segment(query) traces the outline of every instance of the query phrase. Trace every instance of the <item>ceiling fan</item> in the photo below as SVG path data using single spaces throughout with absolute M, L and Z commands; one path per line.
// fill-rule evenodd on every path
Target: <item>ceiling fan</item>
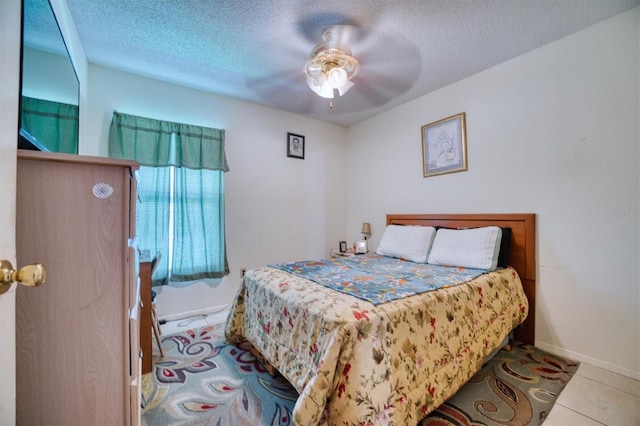
M 374 22 L 364 25 L 344 16 L 314 16 L 298 21 L 297 27 L 300 38 L 290 37 L 280 44 L 280 63 L 288 65 L 267 78 L 251 82 L 251 87 L 262 97 L 269 100 L 270 104 L 285 110 L 313 117 L 321 117 L 327 114 L 327 99 L 333 114 L 350 114 L 377 108 L 392 101 L 412 87 L 419 74 L 421 61 L 418 48 L 399 33 L 391 33 L 377 29 Z

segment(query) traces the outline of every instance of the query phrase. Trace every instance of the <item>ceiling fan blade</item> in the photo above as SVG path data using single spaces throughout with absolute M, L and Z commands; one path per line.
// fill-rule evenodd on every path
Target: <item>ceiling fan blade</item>
M 297 113 L 305 115 L 315 110 L 321 109 L 323 105 L 328 104 L 328 100 L 320 97 L 316 94 L 307 86 L 303 71 L 302 69 L 285 71 L 260 80 L 253 81 L 247 84 L 264 102 L 264 104 L 293 113 Z
M 371 30 L 362 42 L 352 47 L 353 55 L 360 61 L 360 68 L 358 73 L 354 78 L 354 82 L 360 94 L 367 97 L 370 101 L 386 103 L 408 91 L 417 80 L 422 68 L 422 59 L 419 48 L 410 41 L 379 31 Z

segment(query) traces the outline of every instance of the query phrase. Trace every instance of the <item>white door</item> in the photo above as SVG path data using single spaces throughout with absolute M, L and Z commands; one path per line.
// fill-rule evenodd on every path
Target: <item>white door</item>
M 0 62 L 0 196 L 2 201 L 0 205 L 0 259 L 8 259 L 16 268 L 15 259 L 16 254 L 15 239 L 15 231 L 16 159 L 20 54 L 20 15 L 21 0 L 0 0 Z M 0 378 L 0 425 L 15 425 L 15 283 L 10 291 L 0 296 Z

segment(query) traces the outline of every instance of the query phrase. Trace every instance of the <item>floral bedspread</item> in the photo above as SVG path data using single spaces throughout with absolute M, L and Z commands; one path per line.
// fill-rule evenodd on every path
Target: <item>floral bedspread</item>
M 466 283 L 381 304 L 377 306 L 347 294 L 343 294 L 278 269 L 264 267 L 247 272 L 234 302 L 225 330 L 226 339 L 233 344 L 247 339 L 300 393 L 292 414 L 295 425 L 414 425 L 456 392 L 482 365 L 483 361 L 528 314 L 528 303 L 516 272 L 511 267 L 482 275 Z
M 484 270 L 459 267 L 454 268 L 435 265 L 416 263 L 388 257 L 372 254 L 347 257 L 341 257 L 329 259 L 291 262 L 267 266 L 286 271 L 324 286 L 368 301 L 375 305 L 425 292 L 466 282 L 484 273 Z

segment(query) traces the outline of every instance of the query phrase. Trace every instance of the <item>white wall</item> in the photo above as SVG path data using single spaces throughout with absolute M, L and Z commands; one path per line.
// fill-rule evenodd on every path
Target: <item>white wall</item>
M 299 259 L 324 257 L 344 236 L 346 228 L 346 129 L 251 103 L 228 98 L 90 64 L 89 71 L 88 127 L 93 132 L 90 138 L 81 140 L 81 151 L 86 154 L 104 156 L 108 155 L 108 133 L 113 111 L 172 121 L 226 129 L 226 150 L 230 171 L 225 175 L 227 249 L 231 274 L 216 285 L 197 284 L 184 287 L 163 287 L 159 290 L 157 311 L 160 317 L 230 304 L 240 283 L 240 267 L 258 267 L 269 263 Z M 286 157 L 286 132 L 305 135 L 306 149 L 304 160 Z
M 363 220 L 373 223 L 372 245 L 376 247 L 383 231 L 386 213 L 469 212 L 532 212 L 537 214 L 537 275 L 536 346 L 569 356 L 640 379 L 639 211 L 639 79 L 639 8 L 631 11 L 475 75 L 348 129 L 348 232 L 356 237 Z M 460 112 L 466 112 L 469 171 L 423 179 L 420 126 Z

